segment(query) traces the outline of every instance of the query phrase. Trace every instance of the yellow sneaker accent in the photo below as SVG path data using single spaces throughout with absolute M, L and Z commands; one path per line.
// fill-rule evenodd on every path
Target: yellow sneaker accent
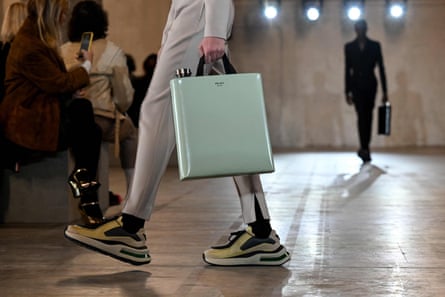
M 245 230 L 232 233 L 227 244 L 220 246 L 213 247 L 207 250 L 203 254 L 203 258 L 205 262 L 214 265 L 227 266 L 250 265 L 267 265 L 272 266 L 281 265 L 290 260 L 290 256 L 285 247 L 280 244 L 279 238 L 273 230 L 268 238 L 259 238 L 254 235 L 250 226 Z
M 148 249 L 145 243 L 146 239 L 143 228 L 141 229 L 135 234 L 127 233 L 122 227 L 122 218 L 120 217 L 93 228 L 92 227 L 76 225 L 69 225 L 65 230 L 65 237 L 70 240 L 92 250 L 102 253 L 122 261 L 135 265 L 149 264 L 151 260 Z

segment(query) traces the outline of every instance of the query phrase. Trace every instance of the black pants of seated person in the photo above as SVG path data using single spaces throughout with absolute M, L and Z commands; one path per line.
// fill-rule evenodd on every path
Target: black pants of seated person
M 92 178 L 96 178 L 99 159 L 101 142 L 101 131 L 98 125 L 95 123 L 93 109 L 91 102 L 87 99 L 73 99 L 62 112 L 62 121 L 66 127 L 61 127 L 61 133 L 65 134 L 61 136 L 61 141 L 66 143 L 60 145 L 66 145 L 70 148 L 75 164 L 75 170 L 83 168 L 89 172 Z
M 68 181 L 75 197 L 80 198 L 79 209 L 85 224 L 93 225 L 103 222 L 103 216 L 98 201 L 98 192 L 99 184 L 96 177 L 100 153 L 101 139 L 101 131 L 98 125 L 95 123 L 93 109 L 91 102 L 86 99 L 74 99 L 62 109 L 62 123 L 60 139 L 61 139 L 61 146 L 68 146 L 74 159 L 74 169 Z

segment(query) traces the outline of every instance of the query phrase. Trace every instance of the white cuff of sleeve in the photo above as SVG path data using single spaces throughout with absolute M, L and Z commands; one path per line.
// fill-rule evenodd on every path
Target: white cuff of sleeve
M 86 73 L 90 73 L 92 65 L 91 66 L 91 61 L 87 60 L 81 64 L 81 68 L 82 67 L 88 72 Z

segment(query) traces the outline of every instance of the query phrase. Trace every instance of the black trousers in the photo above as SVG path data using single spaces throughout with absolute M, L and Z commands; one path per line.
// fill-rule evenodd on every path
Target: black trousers
M 94 119 L 93 107 L 90 101 L 86 99 L 73 99 L 63 108 L 61 113 L 62 117 L 60 133 L 60 147 L 67 146 L 70 148 L 74 159 L 74 170 L 85 168 L 89 173 L 91 178 L 95 179 L 97 175 L 97 169 L 99 160 L 101 143 L 101 131 Z
M 372 130 L 373 116 L 373 112 L 375 104 L 375 98 L 376 92 L 367 92 L 365 93 L 362 92 L 353 94 L 354 98 L 354 104 L 357 115 L 357 123 L 359 135 L 360 145 L 360 149 L 365 150 L 369 150 L 369 146 L 371 141 Z

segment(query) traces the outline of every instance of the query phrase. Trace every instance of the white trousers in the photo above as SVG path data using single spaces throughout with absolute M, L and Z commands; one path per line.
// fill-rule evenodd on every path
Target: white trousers
M 181 17 L 188 17 L 185 13 L 179 15 L 171 25 L 163 43 L 151 83 L 145 98 L 141 106 L 139 125 L 139 140 L 136 158 L 134 177 L 128 193 L 123 212 L 146 220 L 150 219 L 161 179 L 169 162 L 171 154 L 175 146 L 175 140 L 169 81 L 175 77 L 175 71 L 179 68 L 190 68 L 194 76 L 200 56 L 198 48 L 204 34 L 203 24 L 203 20 L 196 22 L 197 28 L 182 25 L 188 22 L 181 22 Z M 243 218 L 245 223 L 250 223 L 256 221 L 254 195 L 256 197 L 264 218 L 269 219 L 269 215 L 259 175 L 233 177 L 235 182 L 241 203 Z

